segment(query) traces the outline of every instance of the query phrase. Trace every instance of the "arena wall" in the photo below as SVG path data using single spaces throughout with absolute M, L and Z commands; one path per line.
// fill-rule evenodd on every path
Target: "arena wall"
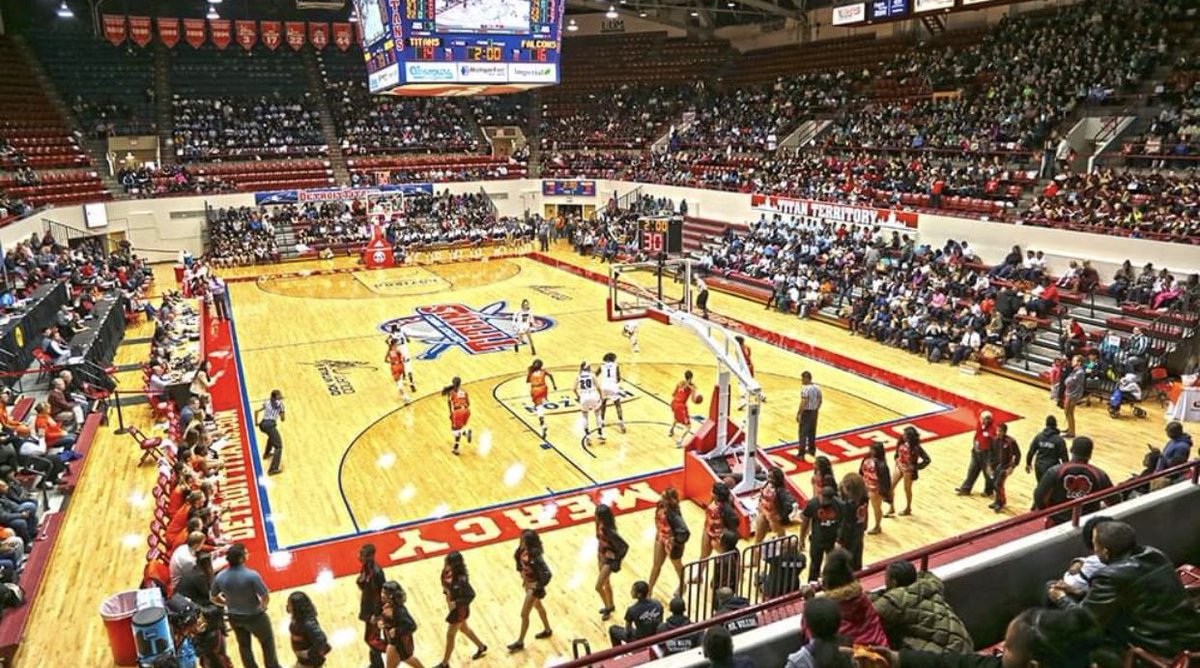
M 918 237 L 938 248 L 948 239 L 967 240 L 986 263 L 999 262 L 1014 244 L 1045 251 L 1052 273 L 1061 273 L 1072 259 L 1090 258 L 1105 282 L 1126 257 L 1138 266 L 1147 262 L 1185 274 L 1200 271 L 1200 259 L 1195 246 L 990 222 L 922 213 L 919 217 Z M 543 203 L 604 205 L 611 197 L 623 195 L 640 187 L 644 194 L 671 199 L 676 205 L 686 199 L 690 215 L 739 225 L 759 219 L 761 213 L 751 208 L 751 198 L 747 194 L 599 179 L 596 197 L 544 197 L 538 179 L 516 179 L 498 181 L 437 184 L 438 192 L 477 193 L 482 190 L 492 197 L 501 215 L 517 216 L 541 211 Z M 109 226 L 99 232 L 124 233 L 134 247 L 154 261 L 169 260 L 181 249 L 202 253 L 204 206 L 221 207 L 254 205 L 253 194 L 237 194 L 116 201 L 107 203 Z M 52 221 L 80 229 L 85 228 L 82 207 L 52 208 L 0 229 L 0 242 L 8 246 L 44 230 L 44 221 Z

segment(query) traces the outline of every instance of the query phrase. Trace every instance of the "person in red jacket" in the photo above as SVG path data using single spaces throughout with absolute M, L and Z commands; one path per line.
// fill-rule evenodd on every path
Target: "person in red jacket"
M 855 645 L 863 645 L 875 647 L 888 647 L 889 643 L 882 621 L 859 581 L 855 579 L 851 564 L 852 557 L 848 551 L 837 547 L 827 556 L 821 576 L 822 591 L 819 595 L 838 602 L 841 613 L 841 623 L 837 633 Z M 803 631 L 805 639 L 810 636 L 806 626 Z M 812 591 L 805 585 L 806 591 Z

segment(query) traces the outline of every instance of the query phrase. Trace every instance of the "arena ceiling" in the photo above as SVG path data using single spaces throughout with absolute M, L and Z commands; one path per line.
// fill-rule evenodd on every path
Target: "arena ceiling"
M 725 26 L 768 23 L 792 18 L 803 21 L 805 10 L 828 4 L 831 0 L 567 0 L 567 15 L 614 12 L 619 16 L 636 17 L 703 33 Z M 205 15 L 210 5 L 207 0 L 0 0 L 5 22 L 12 29 L 34 26 L 49 27 L 62 22 L 55 13 L 63 1 L 73 10 L 77 21 L 90 23 L 92 13 L 116 13 L 188 17 Z M 346 0 L 222 0 L 214 6 L 223 18 L 252 18 L 273 20 L 302 19 L 335 21 L 347 19 L 350 3 Z

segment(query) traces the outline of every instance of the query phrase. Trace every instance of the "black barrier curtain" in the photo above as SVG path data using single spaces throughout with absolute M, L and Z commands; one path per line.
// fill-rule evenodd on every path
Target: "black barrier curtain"
M 68 287 L 61 281 L 38 286 L 23 306 L 25 312 L 11 315 L 10 319 L 0 324 L 0 366 L 5 374 L 0 381 L 6 386 L 12 386 L 29 367 L 33 360 L 33 350 L 41 345 L 42 333 L 46 328 L 54 326 L 56 314 L 61 306 L 69 301 Z
M 97 304 L 94 311 L 95 318 L 89 322 L 89 329 L 76 334 L 71 340 L 72 360 L 72 371 L 90 383 L 108 388 L 111 383 L 104 371 L 112 361 L 117 347 L 123 338 L 126 324 L 125 311 L 125 297 L 118 292 L 104 296 Z

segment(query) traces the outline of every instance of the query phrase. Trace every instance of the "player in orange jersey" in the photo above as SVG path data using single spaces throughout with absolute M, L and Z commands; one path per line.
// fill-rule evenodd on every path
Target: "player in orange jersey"
M 682 447 L 683 441 L 691 432 L 690 418 L 687 403 L 697 395 L 697 389 L 693 382 L 693 372 L 687 369 L 684 374 L 684 379 L 678 383 L 673 392 L 671 405 L 673 412 L 673 422 L 668 436 L 674 438 L 676 427 L 682 425 L 685 432 L 676 441 L 676 447 Z
M 467 425 L 470 418 L 470 401 L 468 393 L 461 386 L 461 379 L 456 376 L 452 380 L 450 385 L 445 387 L 442 392 L 447 398 L 451 427 L 454 438 L 453 454 L 458 456 L 461 436 L 465 433 L 468 444 L 472 441 L 472 431 Z
M 390 366 L 392 378 L 396 385 L 406 406 L 411 403 L 411 398 L 406 387 L 406 360 L 404 354 L 397 341 L 392 341 L 387 354 L 385 360 Z
M 557 386 L 552 374 L 544 369 L 542 360 L 536 358 L 529 368 L 527 374 L 527 382 L 530 387 L 531 399 L 538 417 L 542 439 L 547 438 L 547 430 L 544 415 L 544 405 L 548 397 L 548 391 L 547 380 L 557 392 Z

